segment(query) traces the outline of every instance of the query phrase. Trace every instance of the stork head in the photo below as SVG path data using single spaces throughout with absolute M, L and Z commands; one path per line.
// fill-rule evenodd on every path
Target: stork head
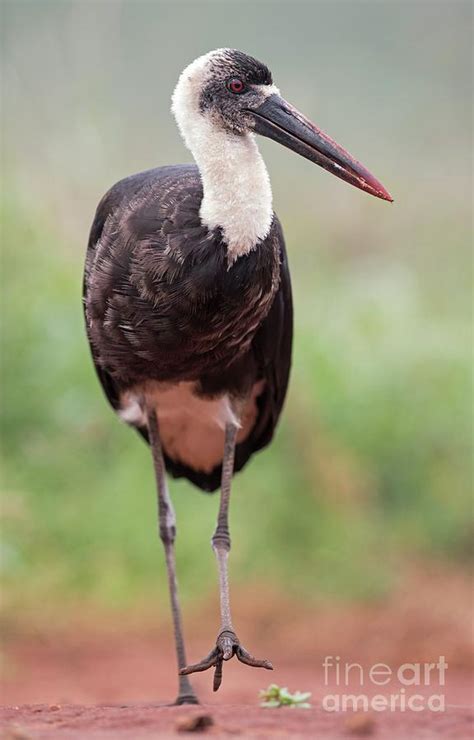
M 194 152 L 204 143 L 203 139 L 211 132 L 240 137 L 255 133 L 271 138 L 327 170 L 338 177 L 376 197 L 391 201 L 392 197 L 375 177 L 347 152 L 295 108 L 283 99 L 273 83 L 271 72 L 265 65 L 248 55 L 234 49 L 217 49 L 195 60 L 183 71 L 173 94 L 172 109 L 181 132 L 189 149 Z
M 265 65 L 248 55 L 234 49 L 217 49 L 196 59 L 182 73 L 174 92 L 172 109 L 182 131 L 187 128 L 185 118 L 190 125 L 193 118 L 195 124 L 199 115 L 223 131 L 240 135 L 253 130 L 254 122 L 250 110 L 258 108 L 272 92 L 279 92 L 273 85 L 271 72 Z

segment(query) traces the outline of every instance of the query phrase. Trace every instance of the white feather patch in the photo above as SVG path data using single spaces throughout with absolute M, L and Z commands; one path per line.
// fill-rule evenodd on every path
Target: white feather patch
M 128 393 L 126 397 L 121 399 L 122 406 L 117 413 L 124 422 L 137 426 L 146 426 L 146 416 L 138 401 Z
M 209 472 L 223 460 L 225 425 L 231 422 L 239 427 L 237 441 L 241 442 L 246 438 L 253 427 L 257 414 L 256 399 L 263 389 L 265 383 L 261 381 L 255 384 L 248 398 L 235 404 L 227 394 L 214 398 L 203 398 L 195 394 L 195 383 L 183 382 L 172 384 L 148 383 L 141 387 L 123 394 L 120 400 L 121 404 L 120 417 L 127 423 L 146 427 L 147 422 L 144 407 L 155 408 L 158 419 L 160 439 L 164 450 L 173 460 L 181 462 L 198 471 Z

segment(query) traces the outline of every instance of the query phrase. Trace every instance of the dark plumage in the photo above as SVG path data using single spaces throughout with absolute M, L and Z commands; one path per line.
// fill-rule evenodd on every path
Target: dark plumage
M 119 410 L 121 394 L 145 381 L 169 382 L 196 381 L 199 394 L 205 397 L 228 392 L 237 397 L 244 397 L 258 381 L 265 381 L 257 399 L 258 415 L 247 437 L 237 445 L 235 469 L 240 470 L 252 455 L 271 441 L 286 393 L 290 366 L 292 335 L 292 312 L 291 289 L 284 241 L 279 221 L 275 215 L 270 234 L 258 247 L 229 266 L 226 248 L 219 229 L 210 231 L 200 223 L 199 209 L 202 198 L 202 187 L 197 167 L 184 165 L 158 168 L 126 178 L 112 187 L 99 204 L 89 237 L 84 280 L 84 302 L 87 332 L 96 369 L 107 397 L 114 409 Z M 204 490 L 213 491 L 220 485 L 221 464 L 209 472 L 194 470 L 172 458 L 164 446 L 166 467 L 176 477 L 184 476 Z M 148 440 L 146 425 L 136 428 Z

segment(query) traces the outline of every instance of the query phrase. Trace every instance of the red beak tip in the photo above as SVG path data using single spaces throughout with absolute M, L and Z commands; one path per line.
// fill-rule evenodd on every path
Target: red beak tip
M 361 185 L 361 189 L 378 198 L 390 202 L 395 201 L 391 195 L 380 182 L 368 172 L 368 176 L 360 178 Z
M 382 199 L 391 203 L 395 201 L 394 200 L 390 193 L 379 183 L 375 189 L 376 191 L 374 194 L 381 199 Z

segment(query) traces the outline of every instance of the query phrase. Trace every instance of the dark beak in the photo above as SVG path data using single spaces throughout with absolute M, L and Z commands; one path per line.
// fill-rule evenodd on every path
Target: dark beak
M 392 202 L 393 198 L 376 178 L 346 151 L 292 106 L 277 94 L 271 94 L 260 107 L 248 111 L 254 115 L 255 124 L 254 129 L 256 133 L 271 138 L 289 148 L 340 178 L 360 189 L 376 197 Z

